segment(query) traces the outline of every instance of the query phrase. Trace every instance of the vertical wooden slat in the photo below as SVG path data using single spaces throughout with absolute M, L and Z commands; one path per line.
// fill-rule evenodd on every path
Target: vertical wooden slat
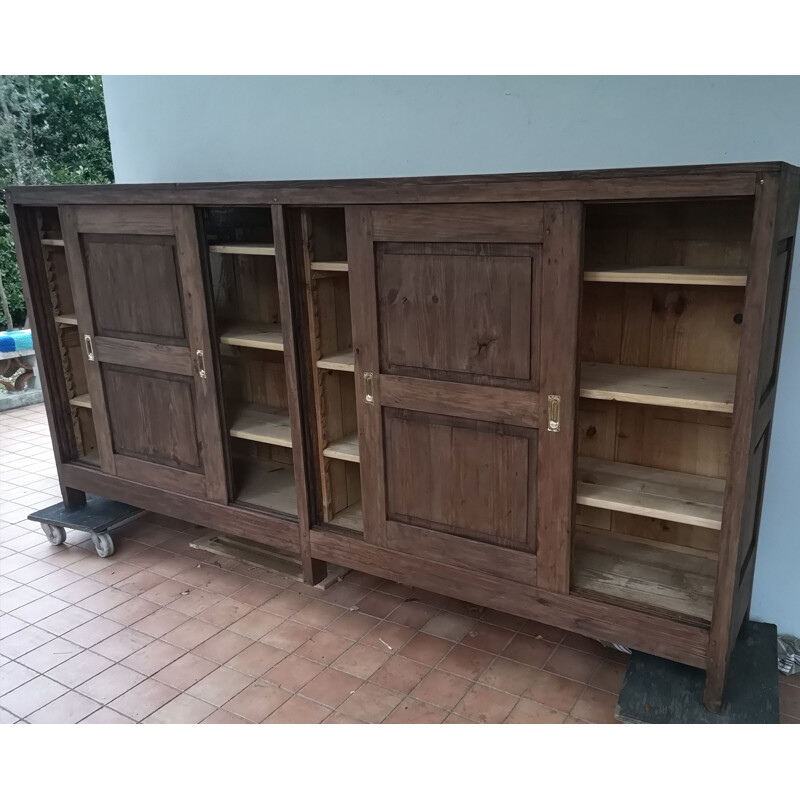
M 578 340 L 581 288 L 581 263 L 583 208 L 581 203 L 546 203 L 545 208 L 545 223 L 541 280 L 540 409 L 538 469 L 537 584 L 540 588 L 562 593 L 569 592 L 571 541 L 574 511 L 574 468 L 576 440 Z M 560 395 L 560 432 L 548 432 L 548 395 Z
M 742 537 L 746 532 L 742 531 L 743 510 L 753 492 L 758 492 L 757 480 L 748 485 L 748 464 L 760 433 L 753 424 L 758 413 L 759 360 L 766 308 L 769 301 L 768 292 L 770 273 L 777 246 L 776 225 L 781 175 L 765 173 L 759 176 L 757 182 L 749 268 L 734 403 L 730 464 L 725 494 L 714 605 L 710 635 L 709 654 L 704 697 L 706 707 L 715 711 L 721 709 L 729 659 L 742 619 L 734 620 L 734 609 L 740 582 L 737 566 Z
M 386 525 L 383 448 L 380 403 L 380 385 L 379 338 L 375 266 L 370 208 L 351 206 L 346 208 L 347 243 L 350 278 L 356 392 L 364 520 L 364 537 L 367 542 L 386 547 Z M 371 373 L 374 402 L 368 403 L 365 398 L 365 373 Z
M 299 546 L 304 580 L 310 584 L 316 584 L 325 579 L 327 572 L 326 562 L 312 558 L 310 543 L 310 504 L 306 451 L 301 413 L 301 400 L 297 338 L 300 322 L 293 297 L 296 293 L 297 277 L 293 272 L 288 253 L 284 211 L 282 206 L 274 205 L 272 209 L 272 223 L 276 257 L 277 278 L 284 349 L 284 359 L 292 442 L 292 455 L 294 475 L 298 504 Z
M 172 213 L 174 225 L 178 266 L 180 271 L 189 344 L 192 357 L 196 356 L 197 350 L 203 350 L 206 378 L 201 378 L 195 368 L 194 385 L 197 399 L 196 408 L 198 431 L 202 445 L 202 455 L 208 498 L 218 503 L 228 503 L 228 493 L 226 469 L 220 423 L 220 410 L 218 406 L 216 373 L 212 346 L 209 333 L 208 314 L 202 268 L 199 255 L 199 237 L 193 208 L 189 206 L 172 206 Z
M 100 460 L 102 470 L 109 474 L 116 474 L 116 468 L 108 412 L 99 361 L 88 361 L 85 346 L 85 336 L 90 336 L 93 342 L 95 335 L 95 331 L 84 260 L 77 225 L 78 206 L 62 206 L 60 213 L 65 250 L 80 338 L 83 346 L 83 355 Z

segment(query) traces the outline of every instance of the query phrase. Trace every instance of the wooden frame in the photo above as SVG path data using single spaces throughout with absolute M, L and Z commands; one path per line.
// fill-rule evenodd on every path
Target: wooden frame
M 87 490 L 214 527 L 299 555 L 307 582 L 322 580 L 327 560 L 678 660 L 707 670 L 706 705 L 715 710 L 722 702 L 728 659 L 749 605 L 800 189 L 800 172 L 789 164 L 767 163 L 567 173 L 346 181 L 68 187 L 14 187 L 7 193 L 63 494 L 74 507 Z M 254 358 L 283 365 L 286 401 L 281 414 L 248 408 L 205 414 L 203 438 L 290 451 L 297 508 L 294 516 L 229 503 L 228 486 L 236 478 L 227 450 L 213 460 L 217 490 L 212 497 L 192 497 L 185 485 L 154 480 L 155 472 L 113 471 L 120 457 L 104 432 L 104 385 L 84 385 L 78 336 L 96 335 L 80 289 L 79 254 L 70 221 L 83 214 L 85 234 L 112 226 L 120 237 L 172 236 L 172 213 L 188 221 L 201 208 L 230 216 L 257 212 L 271 235 L 221 237 L 201 224 L 202 235 L 180 233 L 181 258 L 196 251 L 204 266 L 193 287 L 195 326 L 207 327 L 207 388 L 220 408 L 226 388 L 221 372 L 228 348 L 249 349 Z M 539 395 L 525 402 L 511 378 L 482 378 L 481 421 L 475 420 L 475 390 L 452 372 L 434 383 L 413 368 L 395 375 L 377 348 L 388 318 L 373 310 L 377 288 L 364 277 L 380 240 L 424 243 L 434 255 L 453 240 L 513 247 L 530 240 L 542 243 L 540 301 L 546 338 L 540 351 Z M 513 432 L 512 421 L 545 431 L 553 420 L 549 395 L 561 395 L 560 433 L 539 436 L 537 551 L 509 556 L 485 541 L 462 538 L 456 547 L 443 531 L 391 523 L 384 533 L 374 528 L 377 478 L 397 455 L 386 428 L 365 405 L 365 372 L 373 374 L 373 392 L 390 418 L 473 419 L 463 430 Z M 228 326 L 213 317 L 211 258 L 269 259 L 273 263 L 276 319 L 251 316 Z M 95 354 L 131 370 L 143 368 L 138 349 L 99 337 Z M 158 367 L 187 381 L 196 368 L 171 344 L 158 350 Z M 539 236 L 517 237 L 512 219 L 525 204 L 537 204 Z M 695 588 L 687 596 L 671 591 L 669 570 L 680 570 Z M 627 580 L 644 574 L 663 599 L 630 590 Z M 350 493 L 363 495 L 367 526 L 351 507 Z M 65 284 L 61 251 L 65 242 L 71 277 Z M 336 423 L 328 405 L 335 394 L 342 418 Z M 102 465 L 90 463 L 95 435 Z M 694 343 L 708 340 L 716 350 L 707 352 Z

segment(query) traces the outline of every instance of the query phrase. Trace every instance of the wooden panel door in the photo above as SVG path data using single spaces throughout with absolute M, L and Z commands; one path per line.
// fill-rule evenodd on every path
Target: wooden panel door
M 62 227 L 84 355 L 102 470 L 137 482 L 188 495 L 226 502 L 228 498 L 219 418 L 194 210 L 187 206 L 71 206 L 61 208 Z
M 578 203 L 354 207 L 348 210 L 347 227 L 360 436 L 365 538 L 375 544 L 561 592 L 568 592 L 573 489 L 574 431 L 582 210 Z

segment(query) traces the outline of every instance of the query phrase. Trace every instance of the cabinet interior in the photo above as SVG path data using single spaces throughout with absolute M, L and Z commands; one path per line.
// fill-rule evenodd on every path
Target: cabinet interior
M 730 458 L 732 413 L 745 297 L 753 208 L 752 198 L 729 200 L 599 204 L 586 207 L 584 282 L 580 329 L 580 382 L 576 508 L 572 577 L 573 591 L 703 624 L 711 621 L 725 486 Z
M 270 208 L 207 209 L 203 212 L 215 324 L 218 340 L 224 416 L 231 465 L 232 497 L 237 502 L 297 517 L 297 498 L 294 478 L 282 327 L 273 235 Z
M 363 532 L 360 466 L 350 296 L 344 210 L 340 208 L 302 209 L 300 218 L 303 258 L 303 284 L 309 333 L 314 414 L 316 423 L 317 505 L 320 521 L 344 527 L 356 532 Z
M 100 463 L 85 366 L 83 346 L 77 325 L 73 295 L 66 260 L 58 209 L 45 207 L 37 210 L 36 217 L 39 240 L 53 318 L 56 331 L 63 377 L 69 403 L 74 443 L 73 451 L 77 456 L 77 460 L 90 466 L 99 467 Z

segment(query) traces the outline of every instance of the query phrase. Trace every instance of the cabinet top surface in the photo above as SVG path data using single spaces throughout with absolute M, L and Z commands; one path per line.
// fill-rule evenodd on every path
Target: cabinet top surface
M 769 162 L 552 172 L 324 180 L 89 185 L 15 186 L 7 189 L 11 202 L 21 205 L 66 204 L 125 204 L 156 203 L 214 205 L 258 205 L 275 203 L 293 205 L 342 205 L 368 203 L 470 202 L 481 201 L 611 200 L 714 196 L 738 196 L 754 194 L 757 182 L 764 173 L 798 173 L 798 168 L 785 162 Z

